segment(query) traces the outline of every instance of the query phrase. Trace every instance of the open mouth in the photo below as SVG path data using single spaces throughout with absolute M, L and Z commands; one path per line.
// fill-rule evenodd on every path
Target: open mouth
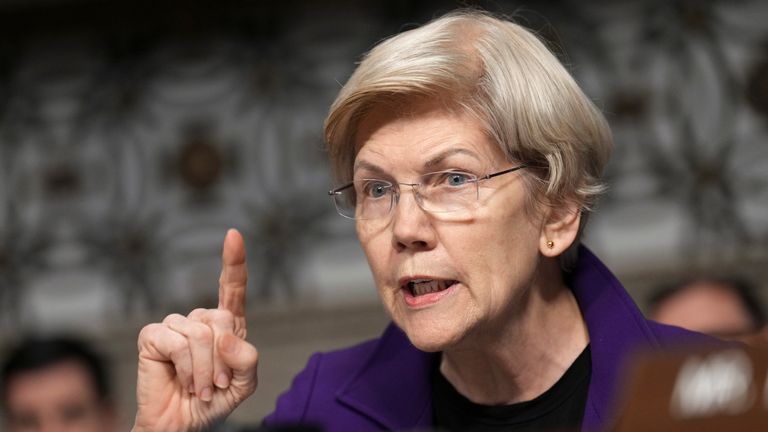
M 429 279 L 415 279 L 407 282 L 402 287 L 407 290 L 415 297 L 436 292 L 442 291 L 459 282 L 455 280 Z

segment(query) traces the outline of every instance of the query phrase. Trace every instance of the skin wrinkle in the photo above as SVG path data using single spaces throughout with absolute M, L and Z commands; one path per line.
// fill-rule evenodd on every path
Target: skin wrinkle
M 481 203 L 467 220 L 453 222 L 420 210 L 411 193 L 404 193 L 389 219 L 357 222 L 356 227 L 384 306 L 396 324 L 404 330 L 413 344 L 424 351 L 443 351 L 441 371 L 457 390 L 475 402 L 489 404 L 506 404 L 535 398 L 556 382 L 588 343 L 586 328 L 572 293 L 564 284 L 556 256 L 548 254 L 544 239 L 551 237 L 564 245 L 574 240 L 579 219 L 552 220 L 552 215 L 569 213 L 543 208 L 536 218 L 526 212 L 526 194 L 521 173 L 496 178 L 482 183 Z M 479 122 L 470 116 L 441 109 L 440 105 L 413 104 L 412 115 L 404 117 L 383 107 L 374 110 L 361 122 L 356 144 L 360 151 L 356 158 L 378 166 L 398 181 L 406 182 L 421 174 L 424 161 L 452 146 L 461 146 L 479 155 L 483 163 L 461 154 L 454 155 L 457 167 L 475 171 L 502 169 L 510 163 L 502 151 L 488 139 Z M 434 304 L 416 309 L 406 306 L 398 281 L 401 277 L 414 275 L 458 280 L 459 284 Z
M 440 370 L 448 377 L 452 372 L 458 382 L 466 381 L 470 378 L 462 372 L 466 370 L 485 370 L 489 373 L 484 385 L 494 389 L 494 394 L 503 394 L 505 391 L 502 383 L 517 383 L 521 381 L 536 381 L 530 379 L 537 369 L 548 370 L 552 369 L 565 371 L 571 363 L 570 361 L 558 361 L 552 358 L 549 351 L 554 343 L 560 343 L 547 336 L 554 334 L 565 334 L 569 332 L 570 324 L 561 326 L 548 333 L 541 334 L 542 338 L 531 338 L 530 335 L 539 333 L 535 329 L 548 324 L 543 320 L 538 320 L 532 312 L 535 308 L 531 306 L 530 296 L 539 295 L 540 291 L 526 290 L 518 294 L 518 298 L 510 304 L 510 310 L 501 313 L 500 320 L 511 316 L 518 317 L 514 322 L 495 323 L 503 329 L 492 334 L 474 335 L 468 339 L 476 341 L 473 345 L 455 352 L 464 358 L 460 361 L 465 367 L 454 366 L 450 368 L 444 364 Z M 522 395 L 528 395 L 501 402 L 490 399 L 484 401 L 476 400 L 474 402 L 492 404 L 507 404 L 530 400 L 547 390 L 551 385 L 536 386 L 532 384 L 515 386 L 515 390 Z M 540 352 L 539 356 L 530 361 L 530 366 L 505 371 L 498 368 L 498 364 L 517 364 L 526 363 L 525 354 L 528 349 L 534 352 Z M 535 300 L 549 305 L 561 293 L 545 292 Z M 504 340 L 514 340 L 516 346 L 529 346 L 526 350 L 510 350 Z M 479 351 L 505 354 L 489 357 L 476 355 Z M 474 363 L 474 367 L 466 368 L 467 363 Z M 454 384 L 461 393 L 467 394 Z M 559 374 L 555 382 L 563 375 Z M 538 268 L 535 273 L 542 273 Z M 585 334 L 587 327 L 582 327 Z
M 423 170 L 425 171 L 439 169 L 439 166 L 445 162 L 443 161 L 450 159 L 450 157 L 456 154 L 463 154 L 474 158 L 482 162 L 480 156 L 469 150 L 460 148 L 454 148 L 439 153 L 423 164 Z M 387 173 L 380 167 L 367 161 L 358 159 L 355 163 L 353 172 L 363 169 L 367 169 L 383 175 Z M 384 154 L 378 153 L 379 157 Z

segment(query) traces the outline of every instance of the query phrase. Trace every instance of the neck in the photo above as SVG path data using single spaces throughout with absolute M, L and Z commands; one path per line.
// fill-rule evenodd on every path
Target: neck
M 555 384 L 589 343 L 588 333 L 573 293 L 564 283 L 558 262 L 554 259 L 543 262 L 539 278 L 508 314 L 509 318 L 502 322 L 478 329 L 467 340 L 472 342 L 463 343 L 443 352 L 440 368 L 441 372 L 458 391 L 473 402 L 488 405 L 499 405 L 516 403 L 536 398 Z

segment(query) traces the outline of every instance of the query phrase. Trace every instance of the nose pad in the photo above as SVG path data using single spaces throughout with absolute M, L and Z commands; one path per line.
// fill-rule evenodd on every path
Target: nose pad
M 403 184 L 406 186 L 410 186 L 413 198 L 419 210 L 424 211 L 424 205 L 423 196 L 419 192 L 418 188 L 419 184 Z M 393 198 L 394 200 L 393 205 L 395 213 L 398 211 L 398 207 L 400 207 L 400 199 L 402 195 L 402 190 L 397 190 L 394 194 Z
M 422 210 L 424 210 L 424 198 L 419 189 L 420 185 L 418 184 L 412 184 L 414 185 L 410 185 L 412 190 L 412 193 L 414 197 L 414 199 L 417 204 L 421 209 Z

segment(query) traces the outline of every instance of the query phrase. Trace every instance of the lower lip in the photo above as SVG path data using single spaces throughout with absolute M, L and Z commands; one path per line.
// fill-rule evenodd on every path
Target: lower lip
M 441 291 L 415 296 L 407 289 L 403 289 L 405 303 L 412 308 L 423 308 L 434 304 L 440 301 L 444 297 L 455 291 L 459 284 L 456 283 Z

